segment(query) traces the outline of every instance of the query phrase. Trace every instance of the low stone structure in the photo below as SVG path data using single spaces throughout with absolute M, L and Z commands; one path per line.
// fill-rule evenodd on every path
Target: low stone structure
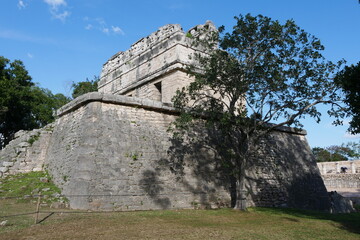
M 346 161 L 326 162 L 321 162 L 317 163 L 322 175 L 328 175 L 342 173 L 355 174 L 359 173 L 360 175 L 360 160 L 354 160 L 350 161 Z
M 328 191 L 335 191 L 339 193 L 343 196 L 351 200 L 356 204 L 360 204 L 360 160 L 353 160 L 351 161 L 324 162 L 317 163 L 318 166 L 325 185 Z
M 231 206 L 231 196 L 234 192 L 234 181 L 226 174 L 226 170 L 216 164 L 217 154 L 206 140 L 212 134 L 200 125 L 193 133 L 203 137 L 204 141 L 190 147 L 179 144 L 167 130 L 178 114 L 169 103 L 176 89 L 189 83 L 191 79 L 185 73 L 186 64 L 192 64 L 187 55 L 199 50 L 192 47 L 186 35 L 196 35 L 199 28 L 214 28 L 210 21 L 204 25 L 199 25 L 185 33 L 179 25 L 167 25 L 155 33 L 133 45 L 130 50 L 118 53 L 105 64 L 101 76 L 98 93 L 89 93 L 79 97 L 63 107 L 58 112 L 58 118 L 51 127 L 41 130 L 35 130 L 13 140 L 0 154 L 0 164 L 7 167 L 0 171 L 4 174 L 41 169 L 47 169 L 70 202 L 70 207 L 84 209 L 121 210 L 139 210 L 152 209 L 214 207 Z M 291 207 L 322 210 L 330 210 L 330 200 L 313 156 L 305 138 L 306 132 L 294 131 L 290 128 L 283 128 L 263 139 L 261 149 L 253 158 L 254 166 L 247 171 L 248 206 L 264 206 Z M 21 146 L 26 154 L 27 169 L 15 166 L 23 166 L 24 158 L 16 149 Z M 31 144 L 22 144 L 29 142 L 29 136 L 34 135 L 37 131 L 41 132 Z
M 37 129 L 30 131 L 20 131 L 15 134 L 15 139 L 3 149 L 0 152 L 0 178 L 4 175 L 11 174 L 28 172 L 33 171 L 38 171 L 43 170 L 45 160 L 47 152 L 48 143 L 50 139 L 54 125 L 51 124 L 46 127 L 42 129 Z

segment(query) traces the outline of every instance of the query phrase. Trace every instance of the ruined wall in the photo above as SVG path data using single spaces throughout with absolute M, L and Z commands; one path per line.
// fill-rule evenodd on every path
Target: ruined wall
M 213 207 L 230 206 L 231 180 L 211 162 L 217 155 L 204 145 L 196 145 L 186 151 L 176 145 L 167 131 L 169 124 L 176 116 L 174 110 L 160 102 L 130 97 L 92 93 L 83 96 L 61 109 L 50 142 L 45 165 L 51 174 L 56 184 L 62 188 L 64 194 L 69 196 L 71 207 L 85 209 L 128 210 L 176 208 L 189 208 L 197 206 Z M 279 131 L 263 141 L 263 149 L 257 156 L 255 167 L 249 169 L 247 186 L 249 190 L 248 206 L 281 206 L 317 209 L 328 209 L 328 197 L 317 167 L 303 133 L 289 132 Z M 184 161 L 185 165 L 179 165 L 179 160 Z
M 253 193 L 253 206 L 277 206 L 301 208 L 308 209 L 325 210 L 329 209 L 328 195 L 310 148 L 307 142 L 304 132 L 296 133 L 297 132 L 278 131 L 270 135 L 264 140 L 262 149 L 256 156 L 258 161 L 254 160 L 255 166 L 248 173 L 252 182 L 251 189 Z
M 328 162 L 321 162 L 317 163 L 322 175 L 335 174 L 341 173 L 341 168 L 346 168 L 346 173 L 351 174 L 360 173 L 360 160 L 354 160 L 350 161 L 346 161 Z
M 122 96 L 92 94 L 94 101 L 89 101 L 85 95 L 82 102 L 64 109 L 64 114 L 57 121 L 50 144 L 46 165 L 56 184 L 62 188 L 64 194 L 68 196 L 71 207 L 85 209 L 136 210 L 142 209 L 187 208 L 201 202 L 208 204 L 224 204 L 230 201 L 227 189 L 212 182 L 205 182 L 195 176 L 191 170 L 187 170 L 187 175 L 177 182 L 177 175 L 172 174 L 170 168 L 161 164 L 167 157 L 167 152 L 171 144 L 169 140 L 170 135 L 167 131 L 168 126 L 174 119 L 170 109 L 158 102 Z M 76 197 L 81 194 L 85 197 Z M 164 110 L 169 114 L 163 114 Z M 210 178 L 216 178 L 215 174 Z
M 351 173 L 344 174 L 338 173 L 340 174 L 332 174 L 322 175 L 326 188 L 330 191 L 337 191 L 341 192 L 344 191 L 348 191 L 352 189 L 357 192 L 360 193 L 360 173 L 351 174 Z
M 120 52 L 115 55 L 106 62 L 103 67 L 98 86 L 98 91 L 102 93 L 125 95 L 169 102 L 177 89 L 185 85 L 182 81 L 185 81 L 187 85 L 191 80 L 188 76 L 180 81 L 176 75 L 179 74 L 185 75 L 185 70 L 187 65 L 192 64 L 194 60 L 189 58 L 197 50 L 191 45 L 191 40 L 178 24 L 170 24 L 160 28 L 159 30 L 133 44 L 130 49 L 124 52 Z M 199 29 L 205 27 L 215 30 L 215 27 L 210 21 L 203 25 L 199 25 L 189 30 L 192 35 L 196 35 Z M 160 82 L 164 83 L 160 89 L 156 84 Z
M 319 168 L 325 185 L 328 191 L 336 191 L 340 193 L 344 196 L 351 199 L 355 202 L 360 203 L 360 160 L 354 160 L 352 161 L 325 162 L 318 162 L 317 164 Z M 346 168 L 346 171 L 344 172 L 341 171 L 341 168 Z
M 0 177 L 10 174 L 22 173 L 26 172 L 43 170 L 49 140 L 51 137 L 53 126 L 51 123 L 42 129 L 35 129 L 31 131 L 20 131 L 15 134 L 15 138 L 3 149 L 0 152 Z
M 55 183 L 59 186 L 70 201 L 70 207 L 82 209 L 128 210 L 230 206 L 234 183 L 220 166 L 213 164 L 213 160 L 218 157 L 214 147 L 206 140 L 211 133 L 206 132 L 201 126 L 193 132 L 205 140 L 190 146 L 179 145 L 167 130 L 169 125 L 177 117 L 174 109 L 159 101 L 116 95 L 89 93 L 78 98 L 63 107 L 59 112 L 59 117 L 55 123 L 43 129 L 18 133 L 16 138 L 0 153 L 2 175 L 6 174 L 47 169 L 52 176 Z M 252 167 L 247 171 L 248 206 L 263 206 L 292 207 L 323 210 L 329 209 L 329 199 L 323 182 L 306 140 L 304 132 L 295 132 L 288 127 L 269 136 L 261 142 L 262 148 L 254 157 Z M 30 140 L 37 136 L 35 142 Z

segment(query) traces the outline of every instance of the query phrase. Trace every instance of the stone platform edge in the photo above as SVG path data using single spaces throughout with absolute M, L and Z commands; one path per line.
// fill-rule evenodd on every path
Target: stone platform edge
M 91 92 L 80 96 L 65 105 L 56 111 L 56 116 L 60 117 L 69 113 L 91 102 L 99 102 L 110 103 L 119 105 L 139 107 L 146 109 L 150 109 L 152 110 L 174 114 L 179 113 L 174 107 L 170 106 L 170 104 L 143 98 L 125 96 L 123 95 L 118 95 L 108 94 L 96 92 Z
M 65 105 L 56 111 L 56 115 L 59 117 L 63 116 L 91 102 L 101 102 L 114 104 L 126 106 L 140 107 L 146 109 L 152 110 L 165 113 L 174 115 L 178 115 L 179 111 L 174 108 L 171 104 L 153 100 L 135 97 L 131 97 L 123 95 L 118 95 L 108 94 L 96 92 L 91 92 L 80 96 Z M 300 135 L 307 135 L 306 130 L 299 129 L 290 127 L 283 126 L 277 128 L 276 131 Z

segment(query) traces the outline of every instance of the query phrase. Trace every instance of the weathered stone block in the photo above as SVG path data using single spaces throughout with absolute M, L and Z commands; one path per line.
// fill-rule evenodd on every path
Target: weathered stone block
M 3 162 L 3 166 L 6 167 L 10 167 L 14 166 L 14 162 Z
M 16 138 L 18 138 L 22 136 L 27 133 L 27 131 L 21 130 L 17 132 L 16 132 L 14 136 Z
M 26 142 L 22 142 L 18 145 L 20 149 L 21 148 L 25 148 L 31 145 L 29 144 L 31 143 Z

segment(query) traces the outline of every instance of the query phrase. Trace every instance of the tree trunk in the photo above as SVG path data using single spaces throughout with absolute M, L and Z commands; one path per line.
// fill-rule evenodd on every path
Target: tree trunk
M 234 209 L 239 210 L 243 210 L 244 212 L 247 208 L 246 204 L 246 200 L 247 192 L 245 186 L 245 176 L 243 172 L 237 179 L 236 182 L 236 202 L 234 208 Z

